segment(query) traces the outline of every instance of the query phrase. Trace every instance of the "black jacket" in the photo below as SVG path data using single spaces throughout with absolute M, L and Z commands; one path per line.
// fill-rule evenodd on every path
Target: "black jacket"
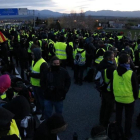
M 132 74 L 131 80 L 133 92 L 134 99 L 137 99 L 138 97 L 139 91 L 139 87 L 137 77 L 134 71 Z M 118 66 L 117 71 L 119 75 L 120 76 L 122 76 L 126 71 L 127 73 L 127 69 L 123 68 L 125 67 Z M 113 79 L 111 79 L 111 90 L 113 94 Z
M 111 63 L 107 61 L 104 59 L 100 62 L 100 63 L 98 67 L 97 68 L 98 71 L 101 71 L 108 68 L 113 67 L 114 67 L 115 70 L 116 68 L 117 67 L 115 62 L 113 63 Z
M 68 92 L 71 82 L 70 77 L 68 73 L 64 68 L 60 67 L 60 70 L 56 71 L 51 71 L 49 68 L 47 71 L 45 70 L 43 75 L 41 76 L 41 80 L 40 82 L 41 86 L 44 90 L 44 95 L 45 99 L 55 101 L 59 101 L 64 100 L 67 92 Z

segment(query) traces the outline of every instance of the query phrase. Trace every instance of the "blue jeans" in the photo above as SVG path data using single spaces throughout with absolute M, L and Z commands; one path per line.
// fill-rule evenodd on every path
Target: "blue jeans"
M 63 101 L 55 101 L 45 100 L 44 103 L 45 108 L 44 111 L 45 119 L 47 119 L 51 117 L 53 110 L 53 105 L 55 108 L 55 112 L 61 114 L 62 114 L 63 106 Z
M 36 103 L 36 109 L 37 107 L 36 111 L 42 113 L 44 113 L 44 102 L 43 89 L 42 91 L 41 87 L 33 86 L 33 90 Z

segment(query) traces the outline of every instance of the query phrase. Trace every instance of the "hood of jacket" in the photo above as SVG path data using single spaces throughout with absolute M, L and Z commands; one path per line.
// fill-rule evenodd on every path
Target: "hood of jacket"
M 119 65 L 117 69 L 118 75 L 121 76 L 126 72 L 127 72 L 127 69 Z
M 34 55 L 35 59 L 35 61 L 37 61 L 42 57 L 42 53 L 40 48 L 34 48 L 32 51 Z

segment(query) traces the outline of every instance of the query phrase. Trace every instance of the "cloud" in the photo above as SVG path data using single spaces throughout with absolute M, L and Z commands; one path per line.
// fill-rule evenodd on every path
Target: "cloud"
M 64 12 L 69 13 L 73 10 L 77 12 L 80 12 L 81 10 L 86 11 L 91 10 L 89 11 L 107 10 L 115 10 L 130 11 L 139 10 L 139 0 L 133 0 L 133 2 L 128 2 L 128 0 L 126 5 L 126 0 L 118 0 L 115 2 L 112 0 L 0 0 L 0 8 L 26 8 L 30 9 L 41 10 L 45 9 L 52 10 L 52 11 L 64 13 Z
M 48 7 L 55 7 L 56 5 L 56 3 L 51 0 L 0 0 L 0 8 L 21 8 L 19 7 L 24 8 L 22 7 L 27 8 L 38 9 L 42 9 Z

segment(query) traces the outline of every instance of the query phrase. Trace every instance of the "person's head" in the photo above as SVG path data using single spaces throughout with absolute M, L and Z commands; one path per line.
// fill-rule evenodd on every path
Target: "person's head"
M 91 137 L 93 138 L 97 136 L 102 134 L 106 134 L 106 131 L 104 127 L 99 125 L 100 126 L 96 126 L 92 128 L 91 133 Z
M 32 54 L 31 52 L 32 58 L 32 59 L 36 61 L 40 59 L 42 57 L 42 53 L 40 48 L 35 48 L 33 49 L 32 50 Z
M 114 56 L 116 57 L 117 55 L 118 49 L 114 47 L 110 47 L 110 49 L 109 50 L 114 52 Z
M 104 59 L 107 61 L 113 62 L 114 60 L 114 52 L 112 51 L 106 51 L 104 54 Z
M 2 94 L 9 89 L 7 88 L 10 88 L 11 84 L 11 80 L 9 75 L 7 74 L 0 76 L 0 94 Z
M 0 118 L 0 136 L 6 136 L 10 129 L 11 122 L 14 117 L 14 114 L 9 111 L 6 109 L 2 107 L 0 107 L 0 115 L 1 113 Z
M 130 64 L 130 58 L 127 54 L 123 54 L 119 56 L 119 61 L 118 59 L 119 63 L 120 64 Z
M 64 120 L 63 116 L 60 114 L 54 113 L 56 114 L 54 114 L 48 119 L 46 123 L 47 123 L 47 126 L 51 134 L 56 134 L 65 130 L 67 126 L 66 122 Z
M 58 71 L 60 67 L 60 59 L 57 57 L 56 56 L 52 57 L 52 59 L 50 60 L 51 66 L 51 70 L 54 71 Z

